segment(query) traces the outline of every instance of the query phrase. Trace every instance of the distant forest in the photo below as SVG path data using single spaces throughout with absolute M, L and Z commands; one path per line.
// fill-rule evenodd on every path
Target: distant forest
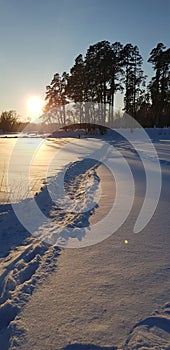
M 138 47 L 128 43 L 124 46 L 119 42 L 111 43 L 107 41 L 102 41 L 88 47 L 85 57 L 81 54 L 76 57 L 75 62 L 69 73 L 65 72 L 63 74 L 55 73 L 51 83 L 46 88 L 44 113 L 41 117 L 42 124 L 31 124 L 18 122 L 18 118 L 15 111 L 3 112 L 0 117 L 0 130 L 7 131 L 21 131 L 27 124 L 27 130 L 46 131 L 52 130 L 67 125 L 81 123 L 101 124 L 110 127 L 118 127 L 122 125 L 122 121 L 126 119 L 121 116 L 128 114 L 131 116 L 144 127 L 166 127 L 170 126 L 170 48 L 166 48 L 163 43 L 158 43 L 156 47 L 152 49 L 148 58 L 148 62 L 152 65 L 153 71 L 153 76 L 147 85 L 147 77 L 143 70 L 143 59 L 139 51 Z M 122 93 L 124 101 L 123 113 L 115 110 L 115 97 L 118 92 Z
M 56 123 L 60 125 L 64 125 L 74 123 L 95 123 L 113 127 L 117 125 L 117 121 L 120 120 L 119 112 L 115 112 L 115 96 L 118 91 L 123 93 L 124 101 L 124 106 L 123 110 L 139 122 L 144 127 L 165 127 L 170 126 L 170 48 L 167 49 L 162 43 L 158 43 L 156 47 L 151 50 L 148 62 L 153 66 L 153 76 L 146 86 L 146 76 L 143 70 L 143 59 L 137 46 L 130 44 L 123 45 L 119 42 L 111 43 L 107 41 L 102 41 L 88 47 L 85 57 L 81 54 L 76 57 L 74 65 L 70 70 L 70 73 L 64 72 L 62 75 L 55 73 L 50 85 L 46 86 L 46 103 L 42 120 L 46 123 Z

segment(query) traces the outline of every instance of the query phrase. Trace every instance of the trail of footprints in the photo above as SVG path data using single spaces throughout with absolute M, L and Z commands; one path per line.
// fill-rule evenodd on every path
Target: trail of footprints
M 47 273 L 53 271 L 56 267 L 57 257 L 59 253 L 59 249 L 55 247 L 48 245 L 33 238 L 30 238 L 30 241 L 27 247 L 23 246 L 18 247 L 15 251 L 11 252 L 5 259 L 4 264 L 4 269 L 1 275 L 0 280 L 0 332 L 4 328 L 8 326 L 10 322 L 14 319 L 28 300 L 34 289 L 37 282 L 41 282 L 46 277 Z

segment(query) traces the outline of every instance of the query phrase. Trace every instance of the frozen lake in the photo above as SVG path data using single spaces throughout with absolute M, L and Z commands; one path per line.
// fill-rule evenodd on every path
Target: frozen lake
M 22 198 L 22 196 L 26 196 L 26 188 L 27 182 L 26 178 L 29 171 L 29 190 L 28 197 L 33 196 L 37 192 L 38 192 L 46 179 L 46 176 L 50 176 L 55 175 L 59 163 L 54 165 L 50 165 L 51 162 L 57 151 L 62 145 L 66 144 L 66 140 L 49 139 L 33 138 L 15 138 L 9 137 L 7 138 L 0 138 L 0 203 L 4 202 L 8 200 L 8 195 L 9 191 L 8 184 L 8 179 L 14 190 L 15 188 L 15 193 L 14 197 Z
M 37 192 L 38 192 L 43 184 L 49 176 L 54 176 L 57 171 L 61 169 L 61 163 L 58 157 L 56 162 L 52 161 L 55 156 L 57 151 L 68 142 L 68 139 L 55 139 L 29 138 L 1 137 L 0 140 L 0 202 L 3 203 L 7 201 L 9 192 L 14 190 L 13 197 L 12 195 L 13 200 L 20 199 L 27 197 L 32 197 Z M 153 144 L 155 145 L 161 164 L 169 164 L 170 160 L 170 144 L 169 140 L 161 140 Z M 140 150 L 142 145 L 136 141 L 136 150 Z M 127 148 L 122 143 L 122 152 L 127 153 Z M 152 159 L 152 154 L 147 149 L 146 156 Z M 9 181 L 10 186 L 7 185 Z

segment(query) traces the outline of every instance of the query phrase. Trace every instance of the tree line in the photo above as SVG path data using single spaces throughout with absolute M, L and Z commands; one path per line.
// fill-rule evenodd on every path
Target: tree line
M 18 131 L 21 123 L 20 124 L 18 120 L 18 116 L 16 112 L 17 111 L 11 110 L 9 111 L 5 111 L 1 113 L 0 118 L 0 130 L 7 132 L 13 132 Z
M 57 122 L 60 125 L 65 125 L 71 123 L 96 123 L 111 126 L 115 126 L 117 121 L 120 117 L 119 113 L 115 111 L 115 96 L 118 91 L 124 94 L 124 104 L 123 111 L 127 113 L 140 123 L 144 127 L 159 127 L 170 126 L 170 48 L 166 48 L 163 43 L 158 43 L 156 47 L 151 50 L 148 62 L 152 64 L 154 74 L 150 82 L 146 85 L 146 76 L 143 70 L 143 60 L 138 47 L 131 44 L 127 44 L 123 46 L 119 41 L 112 44 L 108 41 L 102 41 L 88 47 L 85 57 L 80 53 L 76 58 L 74 64 L 69 73 L 65 72 L 63 74 L 55 73 L 51 83 L 46 88 L 46 94 L 45 98 L 46 102 L 42 118 L 44 122 L 49 123 Z

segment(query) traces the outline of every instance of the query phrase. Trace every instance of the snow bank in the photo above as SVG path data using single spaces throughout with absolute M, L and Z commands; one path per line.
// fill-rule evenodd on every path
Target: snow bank
M 54 132 L 50 135 L 50 137 L 55 138 L 77 138 L 82 135 L 82 132 L 78 130 L 67 130 L 69 131 L 62 130 L 58 130 Z
M 101 135 L 100 131 L 96 130 L 95 134 L 91 132 L 88 133 L 81 129 L 82 130 L 66 130 L 68 131 L 62 130 L 58 130 L 52 133 L 49 137 L 52 138 L 70 138 L 89 137 L 93 137 L 102 138 L 106 139 L 111 137 L 115 139 L 120 138 L 119 132 L 123 131 L 126 134 L 128 138 L 136 139 L 139 131 L 139 134 L 141 130 L 145 130 L 145 131 L 149 136 L 154 143 L 154 141 L 163 140 L 169 140 L 170 138 L 170 127 L 166 127 L 168 128 L 144 128 L 146 129 L 141 128 L 137 129 L 133 128 L 123 128 L 107 129 L 106 128 L 106 133 L 105 135 Z

